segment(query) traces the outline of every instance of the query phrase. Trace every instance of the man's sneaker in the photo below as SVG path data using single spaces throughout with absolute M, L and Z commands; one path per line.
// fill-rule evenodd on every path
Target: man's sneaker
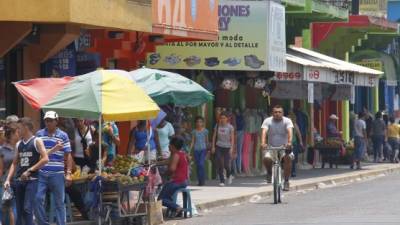
M 219 183 L 220 188 L 221 187 L 225 186 L 225 184 L 221 182 L 222 183 Z
M 267 173 L 266 180 L 268 184 L 272 183 L 272 176 L 268 174 Z
M 289 181 L 285 181 L 284 184 L 283 191 L 289 191 L 290 189 Z
M 231 175 L 228 179 L 228 185 L 232 184 L 232 180 L 235 178 Z

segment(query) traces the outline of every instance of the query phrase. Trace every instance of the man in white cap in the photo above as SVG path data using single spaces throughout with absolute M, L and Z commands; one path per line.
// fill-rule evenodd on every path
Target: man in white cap
M 327 126 L 327 137 L 341 138 L 341 133 L 337 128 L 337 120 L 339 119 L 335 114 L 331 114 L 333 115 L 330 115 L 329 120 Z
M 37 132 L 36 136 L 41 138 L 49 155 L 49 162 L 44 167 L 40 169 L 39 174 L 38 189 L 36 195 L 37 205 L 36 209 L 37 221 L 39 225 L 48 225 L 47 214 L 45 207 L 45 198 L 48 190 L 53 194 L 55 202 L 55 212 L 57 225 L 66 225 L 66 209 L 64 201 L 65 197 L 65 185 L 69 186 L 72 180 L 71 177 L 72 162 L 71 149 L 68 135 L 57 127 L 58 117 L 57 113 L 53 111 L 49 111 L 45 113 L 44 119 L 45 123 L 45 128 Z M 64 172 L 65 160 L 66 158 L 67 173 Z

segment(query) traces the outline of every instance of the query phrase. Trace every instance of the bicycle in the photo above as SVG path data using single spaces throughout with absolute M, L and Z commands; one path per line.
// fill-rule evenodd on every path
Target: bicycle
M 265 150 L 269 151 L 271 154 L 273 162 L 272 171 L 272 180 L 273 188 L 274 200 L 274 204 L 282 203 L 281 202 L 281 193 L 283 188 L 282 175 L 281 159 L 285 152 L 286 148 L 286 147 L 282 146 L 278 147 L 272 147 L 268 146 Z

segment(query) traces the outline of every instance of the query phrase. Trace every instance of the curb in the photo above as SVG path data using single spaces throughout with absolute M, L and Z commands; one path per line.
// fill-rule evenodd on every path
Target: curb
M 308 182 L 299 180 L 292 183 L 291 190 L 290 192 L 309 189 L 320 189 L 319 184 L 323 183 L 326 184 L 334 183 L 338 184 L 350 181 L 353 181 L 357 179 L 361 179 L 369 177 L 377 177 L 383 174 L 389 174 L 400 171 L 400 165 L 399 165 L 388 168 L 380 169 L 372 169 L 368 171 L 362 171 L 354 172 L 347 174 L 335 175 L 317 178 L 311 178 L 305 180 L 311 180 Z M 240 203 L 248 202 L 253 196 L 258 195 L 264 197 L 272 196 L 274 190 L 267 190 L 265 191 L 261 191 L 236 197 L 209 202 L 197 204 L 195 205 L 197 209 L 201 212 L 211 209 L 230 205 Z M 295 184 L 299 182 L 301 184 Z

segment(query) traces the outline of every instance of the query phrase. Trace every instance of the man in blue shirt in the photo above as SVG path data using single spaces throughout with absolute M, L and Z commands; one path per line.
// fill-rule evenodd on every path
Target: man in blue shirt
M 68 136 L 66 133 L 57 128 L 58 116 L 56 112 L 52 111 L 45 112 L 44 120 L 45 122 L 45 128 L 37 132 L 36 136 L 42 139 L 49 157 L 49 161 L 39 172 L 38 189 L 36 194 L 37 206 L 36 212 L 38 225 L 49 225 L 46 214 L 45 203 L 46 192 L 49 190 L 54 195 L 57 225 L 66 225 L 66 209 L 64 201 L 65 197 L 65 185 L 69 186 L 72 180 L 71 177 L 72 159 L 71 152 L 71 148 Z M 67 168 L 66 173 L 64 172 L 65 168 L 65 162 Z

